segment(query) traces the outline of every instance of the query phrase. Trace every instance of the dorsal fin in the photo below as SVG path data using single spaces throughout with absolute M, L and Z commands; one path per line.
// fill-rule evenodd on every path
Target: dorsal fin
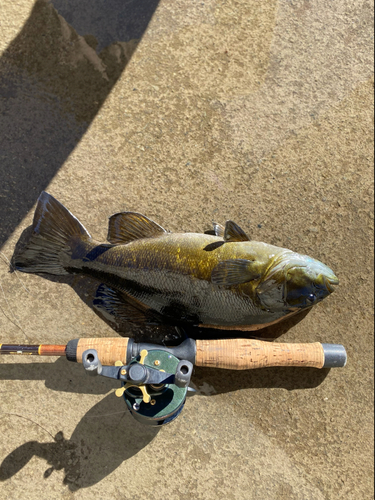
M 213 221 L 213 226 L 215 235 L 219 237 L 224 237 L 225 227 L 218 223 L 214 222 Z
M 159 236 L 163 233 L 166 233 L 166 230 L 152 220 L 141 214 L 133 212 L 124 212 L 112 215 L 109 219 L 109 226 L 107 240 L 113 244 L 125 244 L 137 239 L 150 238 Z
M 225 230 L 224 226 L 213 221 L 212 220 L 213 228 L 213 229 L 205 231 L 205 234 L 214 235 L 214 236 L 223 237 L 224 235 L 224 230 Z
M 224 286 L 233 286 L 251 281 L 260 277 L 259 269 L 255 262 L 247 259 L 230 259 L 219 263 L 213 270 L 211 274 L 211 280 L 213 284 Z
M 234 222 L 230 220 L 228 220 L 225 225 L 224 236 L 223 234 L 224 241 L 229 242 L 251 241 L 250 240 L 250 239 L 242 229 Z

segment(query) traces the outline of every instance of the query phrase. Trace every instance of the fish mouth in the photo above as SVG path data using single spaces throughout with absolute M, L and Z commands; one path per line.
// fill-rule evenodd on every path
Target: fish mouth
M 331 293 L 335 290 L 335 289 L 339 282 L 338 278 L 335 276 L 331 276 L 333 277 L 325 277 L 325 285 L 330 294 Z

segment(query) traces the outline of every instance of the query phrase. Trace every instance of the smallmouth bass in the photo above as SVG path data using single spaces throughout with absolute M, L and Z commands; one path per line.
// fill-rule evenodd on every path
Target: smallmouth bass
M 321 301 L 333 291 L 339 280 L 330 268 L 313 258 L 261 242 L 251 241 L 243 230 L 232 221 L 227 221 L 224 227 L 215 223 L 212 234 L 184 233 L 169 233 L 156 223 L 143 215 L 133 212 L 118 213 L 109 218 L 108 244 L 96 242 L 80 222 L 64 206 L 48 193 L 43 192 L 38 200 L 33 222 L 33 232 L 27 245 L 20 255 L 16 256 L 15 265 L 18 270 L 29 273 L 47 273 L 55 275 L 84 274 L 102 281 L 93 304 L 101 311 L 118 319 L 138 323 L 188 325 L 222 329 L 256 330 L 273 324 Z

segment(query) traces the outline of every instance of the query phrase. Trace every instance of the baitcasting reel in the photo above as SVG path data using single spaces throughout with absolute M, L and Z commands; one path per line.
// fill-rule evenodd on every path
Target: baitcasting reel
M 120 380 L 123 386 L 114 392 L 119 397 L 123 396 L 128 409 L 134 418 L 142 423 L 152 426 L 160 426 L 172 422 L 182 411 L 188 392 L 194 394 L 193 389 L 189 388 L 190 381 L 194 365 L 189 360 L 180 360 L 171 353 L 161 349 L 143 350 L 136 356 L 132 358 L 129 364 L 125 365 L 120 361 L 115 362 L 115 366 L 102 366 L 96 349 L 89 349 L 83 352 L 82 361 L 84 367 L 89 375 L 99 375 Z

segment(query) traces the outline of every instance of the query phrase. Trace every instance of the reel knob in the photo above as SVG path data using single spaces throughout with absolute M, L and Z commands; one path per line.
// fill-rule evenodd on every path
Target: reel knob
M 132 380 L 136 385 L 140 385 L 143 384 L 146 380 L 147 376 L 147 372 L 145 368 L 139 363 L 135 364 L 133 364 L 130 368 L 128 374 L 128 378 Z

